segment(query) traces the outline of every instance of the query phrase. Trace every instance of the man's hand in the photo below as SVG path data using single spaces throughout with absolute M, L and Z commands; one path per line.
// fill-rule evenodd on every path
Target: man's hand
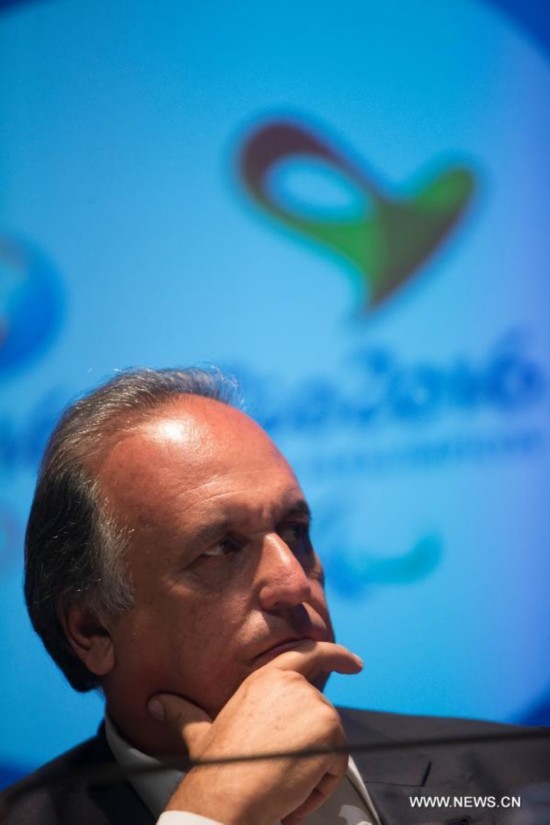
M 153 716 L 160 718 L 179 732 L 193 761 L 276 752 L 297 752 L 311 749 L 345 747 L 346 741 L 339 716 L 327 699 L 310 683 L 321 674 L 334 671 L 353 675 L 361 670 L 361 661 L 344 647 L 328 642 L 303 641 L 292 650 L 280 655 L 247 677 L 214 720 L 197 706 L 178 696 L 163 694 L 153 696 L 148 706 Z M 298 756 L 195 767 L 190 770 L 168 804 L 167 810 L 184 810 L 206 816 L 229 825 L 270 825 L 277 820 L 284 820 L 285 825 L 297 825 L 331 795 L 346 771 L 347 757 L 345 753 L 328 753 L 304 758 Z

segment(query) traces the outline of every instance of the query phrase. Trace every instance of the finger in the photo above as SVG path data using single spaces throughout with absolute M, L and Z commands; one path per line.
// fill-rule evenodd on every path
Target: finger
M 298 825 L 313 812 L 323 805 L 326 801 L 334 792 L 342 780 L 347 766 L 347 758 L 345 758 L 341 766 L 342 770 L 335 773 L 330 772 L 325 774 L 306 800 L 295 810 L 282 820 L 282 825 Z
M 173 694 L 158 693 L 152 696 L 148 703 L 148 709 L 151 715 L 158 721 L 166 723 L 169 727 L 180 735 L 185 743 L 190 754 L 200 751 L 199 745 L 211 727 L 212 719 L 204 710 L 183 697 Z
M 275 667 L 284 670 L 290 670 L 300 673 L 309 680 L 313 679 L 322 673 L 336 672 L 344 674 L 355 674 L 361 671 L 363 667 L 362 660 L 346 648 L 339 644 L 328 642 L 317 642 L 306 640 L 297 644 L 295 648 L 281 654 L 262 667 L 271 668 Z

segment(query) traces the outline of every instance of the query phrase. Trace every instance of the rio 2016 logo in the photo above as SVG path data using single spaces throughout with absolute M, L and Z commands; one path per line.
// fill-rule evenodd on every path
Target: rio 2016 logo
M 5 235 L 0 237 L 0 378 L 4 384 L 6 379 L 17 375 L 41 356 L 55 339 L 61 324 L 63 312 L 62 292 L 57 273 L 45 255 L 27 241 Z M 0 422 L 0 472 L 10 472 L 17 466 L 35 466 L 52 423 L 48 399 L 44 399 L 33 413 L 29 422 L 18 422 L 17 426 L 5 415 Z M 19 520 L 7 502 L 0 501 L 0 575 L 4 574 L 17 557 L 21 542 L 21 532 Z
M 326 140 L 305 126 L 286 121 L 273 121 L 265 124 L 244 141 L 240 159 L 240 173 L 247 192 L 256 204 L 271 217 L 294 232 L 319 244 L 347 264 L 358 286 L 360 309 L 363 314 L 375 309 L 389 298 L 410 279 L 443 244 L 470 204 L 475 188 L 474 174 L 465 167 L 455 166 L 439 173 L 405 197 L 391 197 L 376 184 L 374 178 Z M 303 205 L 290 205 L 277 197 L 276 188 L 273 184 L 277 169 L 288 162 L 317 164 L 321 171 L 335 173 L 359 194 L 354 209 L 341 215 L 317 216 Z
M 538 364 L 525 354 L 524 330 L 512 330 L 480 361 L 461 355 L 447 363 L 407 363 L 390 347 L 355 347 L 343 363 L 336 382 L 326 371 L 272 394 L 262 377 L 250 371 L 246 376 L 247 396 L 253 399 L 257 419 L 275 436 L 298 434 L 316 450 L 304 451 L 301 466 L 317 479 L 345 478 L 354 483 L 360 478 L 480 459 L 487 455 L 526 454 L 539 448 L 537 433 L 519 431 L 510 437 L 446 433 L 427 439 L 425 425 L 459 413 L 472 420 L 481 407 L 499 417 L 520 412 L 538 403 L 544 395 L 544 377 Z M 324 135 L 299 122 L 272 119 L 249 133 L 242 142 L 239 160 L 239 176 L 254 205 L 284 230 L 319 247 L 342 265 L 355 286 L 358 315 L 364 322 L 405 288 L 447 244 L 471 205 L 477 188 L 473 170 L 452 162 L 415 184 L 403 186 L 398 196 L 379 184 L 375 175 Z M 428 530 L 414 540 L 407 551 L 386 559 L 364 549 L 362 537 L 354 549 L 351 528 L 355 516 L 330 503 L 323 509 L 331 515 L 323 529 L 325 556 L 332 585 L 346 597 L 363 595 L 372 584 L 395 585 L 429 577 L 442 559 L 443 541 L 438 531 Z M 392 431 L 408 432 L 410 438 L 396 446 L 384 439 L 376 447 L 376 433 Z M 334 433 L 351 435 L 347 448 L 326 446 Z M 317 186 L 318 179 L 339 182 L 339 188 L 327 188 L 332 200 L 327 210 L 326 188 Z M 310 185 L 305 199 L 292 184 L 297 179 Z M 342 548 L 342 536 L 348 534 L 348 546 Z M 342 188 L 353 197 L 341 199 Z
M 61 323 L 63 311 L 62 293 L 57 274 L 50 262 L 39 250 L 28 242 L 14 237 L 1 236 L 0 243 L 0 375 L 4 377 L 14 374 L 40 356 L 54 340 Z

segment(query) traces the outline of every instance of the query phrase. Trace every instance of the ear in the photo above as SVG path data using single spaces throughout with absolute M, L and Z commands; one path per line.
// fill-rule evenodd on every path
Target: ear
M 73 650 L 91 672 L 98 676 L 106 676 L 114 668 L 115 662 L 114 646 L 109 632 L 96 615 L 89 607 L 81 603 L 73 602 L 59 607 L 57 612 L 67 638 Z

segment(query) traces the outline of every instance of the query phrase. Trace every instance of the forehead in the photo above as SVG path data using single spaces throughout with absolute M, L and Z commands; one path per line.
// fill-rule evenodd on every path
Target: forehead
M 238 410 L 214 400 L 193 397 L 178 399 L 159 409 L 151 417 L 120 433 L 107 453 L 97 473 L 101 491 L 112 513 L 131 526 L 171 522 L 180 529 L 189 521 L 203 521 L 215 516 L 263 516 L 292 505 L 303 496 L 291 468 L 264 431 L 247 416 Z

